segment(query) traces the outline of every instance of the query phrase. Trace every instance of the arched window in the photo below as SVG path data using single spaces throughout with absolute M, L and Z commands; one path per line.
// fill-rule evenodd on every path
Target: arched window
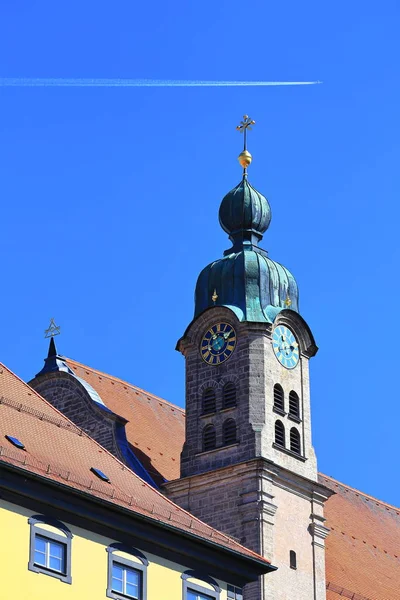
M 220 597 L 221 589 L 216 581 L 212 578 L 204 573 L 191 570 L 187 570 L 181 576 L 183 583 L 183 600 L 216 600 Z
M 297 569 L 297 561 L 296 552 L 292 550 L 290 550 L 290 568 L 295 569 Z
M 203 403 L 203 414 L 213 413 L 216 412 L 216 397 L 215 390 L 212 388 L 208 388 L 204 390 L 202 399 Z
M 236 395 L 236 388 L 234 384 L 230 382 L 229 382 L 224 386 L 223 391 L 223 408 L 228 408 L 235 407 L 237 402 Z
M 216 434 L 215 427 L 210 424 L 206 426 L 205 427 L 203 431 L 203 451 L 207 451 L 210 450 L 215 449 L 216 445 Z
M 290 450 L 298 454 L 301 454 L 300 435 L 297 429 L 293 427 L 290 431 Z
M 149 562 L 142 552 L 124 544 L 118 543 L 112 543 L 106 550 L 108 554 L 108 583 L 106 593 L 107 597 L 116 599 L 125 598 L 131 598 L 135 600 L 145 600 L 147 593 L 146 589 L 147 569 Z
M 34 515 L 27 520 L 30 526 L 30 553 L 28 569 L 37 573 L 43 573 L 57 578 L 66 583 L 72 583 L 71 570 L 71 547 L 72 533 L 64 524 L 57 520 L 40 515 Z
M 236 423 L 234 419 L 228 419 L 224 422 L 223 427 L 223 445 L 230 445 L 236 443 L 237 439 L 237 436 Z
M 274 387 L 274 409 L 275 409 L 280 412 L 284 412 L 284 392 L 282 386 L 279 384 L 275 384 Z
M 275 444 L 279 445 L 280 446 L 285 447 L 285 429 L 283 423 L 279 420 L 278 419 L 275 423 Z
M 294 417 L 298 419 L 300 418 L 300 412 L 299 397 L 296 392 L 292 390 L 289 394 L 289 415 Z

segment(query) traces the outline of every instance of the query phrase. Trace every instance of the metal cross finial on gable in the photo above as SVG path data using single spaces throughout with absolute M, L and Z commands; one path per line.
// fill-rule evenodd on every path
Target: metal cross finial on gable
M 48 329 L 45 330 L 45 338 L 48 338 L 53 337 L 60 334 L 60 327 L 55 324 L 54 318 L 51 318 L 50 323 Z
M 238 158 L 239 162 L 243 168 L 243 176 L 247 178 L 247 167 L 251 164 L 252 160 L 252 155 L 248 152 L 247 147 L 247 130 L 251 131 L 252 127 L 255 123 L 248 115 L 244 115 L 243 119 L 240 123 L 236 128 L 239 131 L 244 134 L 244 147 Z

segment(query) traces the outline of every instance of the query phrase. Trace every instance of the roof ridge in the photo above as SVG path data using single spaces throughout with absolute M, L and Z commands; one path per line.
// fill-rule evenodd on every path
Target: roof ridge
M 182 413 L 185 413 L 185 409 L 152 393 L 129 382 L 120 378 L 104 372 L 79 362 L 71 358 L 67 357 L 62 357 L 67 361 L 86 369 L 90 370 L 104 377 L 118 382 L 122 384 L 127 385 L 132 388 L 136 391 L 140 391 L 148 396 L 150 396 L 154 399 L 174 408 Z
M 46 414 L 45 412 L 40 411 L 22 403 L 11 400 L 4 396 L 0 396 L 0 405 L 5 405 L 15 409 L 19 412 L 23 412 L 29 414 L 34 417 L 40 420 L 45 421 L 58 427 L 62 427 L 78 435 L 87 434 L 80 428 L 66 418 L 64 414 L 62 417 L 64 417 L 59 420 L 54 416 Z
M 354 493 L 357 494 L 384 506 L 396 512 L 396 514 L 400 514 L 400 508 L 388 503 L 373 496 L 365 493 L 356 488 L 355 488 L 337 480 L 320 472 L 319 471 L 319 475 L 327 480 L 329 480 L 334 483 L 341 486 Z

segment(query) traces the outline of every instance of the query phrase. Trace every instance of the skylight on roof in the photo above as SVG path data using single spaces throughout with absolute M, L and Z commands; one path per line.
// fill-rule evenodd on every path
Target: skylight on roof
M 25 445 L 17 438 L 9 435 L 5 435 L 5 438 L 9 441 L 15 446 L 20 449 L 25 449 Z
M 99 469 L 92 467 L 90 469 L 97 477 L 106 482 L 108 482 L 110 481 L 109 477 L 105 474 Z

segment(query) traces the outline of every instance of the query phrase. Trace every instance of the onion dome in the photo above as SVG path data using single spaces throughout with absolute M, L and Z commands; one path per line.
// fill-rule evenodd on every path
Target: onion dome
M 205 310 L 214 306 L 224 306 L 233 310 L 240 321 L 266 322 L 272 323 L 279 312 L 284 309 L 290 309 L 298 312 L 298 287 L 295 279 L 288 269 L 268 257 L 268 253 L 258 246 L 270 224 L 271 218 L 271 210 L 267 198 L 250 185 L 247 179 L 247 170 L 252 158 L 246 147 L 246 132 L 255 123 L 245 116 L 238 129 L 244 133 L 244 150 L 239 156 L 239 161 L 243 168 L 243 180 L 222 199 L 219 212 L 219 221 L 222 228 L 228 235 L 233 245 L 230 249 L 224 252 L 224 257 L 208 265 L 200 274 L 197 281 L 195 295 L 195 318 Z
M 225 196 L 222 201 L 219 212 L 219 221 L 222 228 L 228 235 L 234 246 L 239 248 L 241 244 L 256 244 L 262 239 L 263 235 L 268 228 L 271 220 L 271 210 L 268 201 L 264 196 L 251 186 L 246 177 L 243 177 L 242 181 Z
M 257 246 L 257 236 L 262 237 L 261 228 L 257 229 L 245 227 L 228 232 L 233 243 L 233 247 L 224 253 L 224 257 L 209 264 L 200 274 L 197 281 L 195 295 L 195 317 L 211 306 L 224 306 L 233 310 L 240 321 L 272 322 L 280 311 L 289 308 L 298 312 L 298 287 L 295 279 L 288 269 L 268 257 L 267 252 Z M 265 230 L 268 226 L 270 218 L 269 210 L 264 217 Z M 252 236 L 252 240 L 247 239 L 248 234 Z

